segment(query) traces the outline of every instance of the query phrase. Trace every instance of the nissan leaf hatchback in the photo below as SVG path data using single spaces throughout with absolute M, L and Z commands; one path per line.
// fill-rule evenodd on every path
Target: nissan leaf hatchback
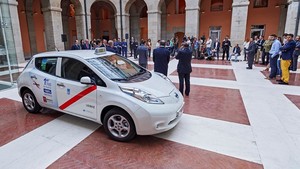
M 48 108 L 90 120 L 102 124 L 108 136 L 117 141 L 128 141 L 134 138 L 135 135 L 150 135 L 163 132 L 172 128 L 178 123 L 183 112 L 184 99 L 182 95 L 168 78 L 162 74 L 148 71 L 131 61 L 127 59 L 110 52 L 105 51 L 105 48 L 98 48 L 94 50 L 48 52 L 35 55 L 29 62 L 17 80 L 19 94 L 22 98 L 23 104 L 26 110 L 31 113 L 38 113 L 43 107 Z

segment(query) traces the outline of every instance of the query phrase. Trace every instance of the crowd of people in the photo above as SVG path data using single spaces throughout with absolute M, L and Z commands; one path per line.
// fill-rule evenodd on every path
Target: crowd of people
M 71 50 L 91 50 L 95 49 L 99 47 L 105 47 L 107 51 L 113 52 L 118 54 L 122 56 L 127 58 L 128 50 L 127 40 L 123 39 L 122 42 L 120 38 L 116 39 L 116 38 L 112 40 L 100 39 L 95 39 L 91 41 L 87 40 L 89 39 L 83 40 L 83 39 L 79 41 L 77 40 L 74 41 L 76 42 L 72 45 Z
M 296 36 L 295 39 L 293 34 L 284 34 L 282 38 L 277 36 L 276 34 L 270 35 L 266 41 L 262 35 L 259 37 L 255 36 L 254 38 L 247 39 L 244 43 L 245 58 L 244 59 L 248 61 L 248 65 L 247 69 L 252 69 L 253 63 L 267 65 L 266 72 L 271 68 L 270 75 L 265 79 L 272 79 L 276 80 L 280 84 L 288 85 L 289 83 L 290 71 L 296 71 L 298 66 L 298 57 L 300 54 L 300 36 Z M 281 77 L 280 78 L 275 77 Z
M 238 57 L 241 56 L 242 50 L 237 43 L 230 54 L 231 42 L 227 35 L 221 44 L 217 38 L 213 41 L 210 37 L 206 38 L 203 36 L 199 38 L 184 36 L 182 42 L 176 37 L 166 41 L 162 40 L 158 40 L 152 53 L 152 44 L 151 39 L 138 41 L 132 37 L 129 42 L 130 52 L 130 57 L 134 56 L 134 59 L 138 59 L 139 65 L 145 68 L 148 68 L 148 61 L 153 54 L 154 71 L 161 73 L 166 76 L 168 75 L 168 66 L 171 56 L 179 60 L 177 67 L 177 69 L 179 80 L 179 90 L 184 95 L 189 96 L 190 90 L 190 73 L 192 72 L 191 59 L 196 59 L 219 60 L 221 50 L 222 48 L 222 60 L 231 61 L 239 61 Z M 278 83 L 287 85 L 289 82 L 289 70 L 297 71 L 298 57 L 300 53 L 300 36 L 295 37 L 291 34 L 284 34 L 283 38 L 277 37 L 275 34 L 271 34 L 266 41 L 263 36 L 255 37 L 247 39 L 246 40 L 243 45 L 244 62 L 246 60 L 248 65 L 247 69 L 252 69 L 253 64 L 258 64 L 267 65 L 266 72 L 271 68 L 270 75 L 265 79 L 276 79 Z M 124 38 L 121 42 L 120 38 L 107 41 L 106 39 L 89 41 L 88 39 L 79 41 L 77 39 L 72 47 L 72 50 L 81 50 L 94 49 L 98 47 L 105 47 L 107 51 L 113 52 L 127 58 L 128 48 L 127 42 Z M 275 78 L 280 75 L 280 79 Z

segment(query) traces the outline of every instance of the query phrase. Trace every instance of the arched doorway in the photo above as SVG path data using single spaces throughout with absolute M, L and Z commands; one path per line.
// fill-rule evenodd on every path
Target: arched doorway
M 64 46 L 66 50 L 70 49 L 72 45 L 77 38 L 77 33 L 76 18 L 76 14 L 80 13 L 77 11 L 81 11 L 81 5 L 79 1 L 80 0 L 62 0 L 61 3 L 62 13 L 61 11 L 62 16 L 63 32 L 62 39 L 64 43 Z
M 183 41 L 184 35 L 185 35 L 184 32 L 176 32 L 174 35 L 175 40 L 179 41 L 178 42 L 179 47 L 178 45 L 179 48 L 180 46 Z
M 145 0 L 137 0 L 133 1 L 129 1 L 125 8 L 125 9 L 129 10 L 130 18 L 130 36 L 135 38 L 135 39 L 139 41 L 142 39 L 146 40 L 147 38 L 148 40 L 148 15 L 147 13 L 148 9 L 146 3 L 143 1 Z
M 91 9 L 91 30 L 92 36 L 90 36 L 94 39 L 108 39 L 106 40 L 112 39 L 117 37 L 117 32 L 115 24 L 115 15 L 116 11 L 115 6 L 108 1 L 97 1 L 92 4 Z
M 162 14 L 161 17 L 161 24 L 162 26 L 161 31 L 162 39 L 167 40 L 174 38 L 174 34 L 177 32 L 185 32 L 185 6 L 186 8 L 185 0 L 166 0 L 162 2 L 161 7 Z M 180 35 L 181 38 L 181 34 L 177 34 Z
M 45 38 L 45 33 L 44 18 L 43 13 L 41 9 L 41 0 L 18 0 L 18 11 L 19 19 L 21 30 L 22 41 L 24 54 L 25 59 L 28 59 L 35 54 L 46 51 Z

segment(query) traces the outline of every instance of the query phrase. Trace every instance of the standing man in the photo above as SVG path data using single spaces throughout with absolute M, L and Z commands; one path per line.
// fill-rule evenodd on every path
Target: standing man
M 145 41 L 143 40 L 142 39 L 141 44 L 137 49 L 136 52 L 139 58 L 139 65 L 147 69 L 148 55 L 147 56 L 148 49 L 145 45 Z
M 113 44 L 115 43 L 111 40 L 109 40 L 107 45 L 106 46 L 106 50 L 114 53 L 117 53 L 116 50 L 115 51 Z
M 206 42 L 206 51 L 208 55 L 209 58 L 211 56 L 211 52 L 212 40 L 209 36 Z
M 272 33 L 271 38 L 273 41 L 271 48 L 269 52 L 270 60 L 270 65 L 271 71 L 269 77 L 265 78 L 268 79 L 274 79 L 276 76 L 278 70 L 277 69 L 277 61 L 279 57 L 279 54 L 280 50 L 279 50 L 281 47 L 281 42 L 278 40 L 276 35 Z
M 262 35 L 258 38 L 260 39 L 256 42 L 257 48 L 257 52 L 255 56 L 256 56 L 255 59 L 255 63 L 258 63 L 259 61 L 259 60 L 263 54 L 264 48 L 263 47 L 264 41 L 265 43 L 264 36 Z
M 248 62 L 248 67 L 245 69 L 252 69 L 253 64 L 254 60 L 255 53 L 256 49 L 256 44 L 253 40 L 253 38 L 250 38 L 249 46 L 247 50 Z
M 120 56 L 122 53 L 122 43 L 120 38 L 118 38 L 117 43 L 117 51 Z
M 185 84 L 185 95 L 188 96 L 189 96 L 190 90 L 190 74 L 192 71 L 191 61 L 192 59 L 192 52 L 189 48 L 189 46 L 186 42 L 185 44 L 184 42 L 183 49 L 179 50 L 177 55 L 176 57 L 179 61 L 177 66 L 177 70 L 179 78 L 179 90 L 183 96 L 184 82 Z
M 138 43 L 136 39 L 134 39 L 133 45 L 134 59 L 137 59 L 137 53 Z
M 296 39 L 296 46 L 293 54 L 293 58 L 292 65 L 293 63 L 292 67 L 292 71 L 296 71 L 297 70 L 298 62 L 298 58 L 300 54 L 300 36 L 298 36 L 300 35 L 296 36 L 295 41 Z
M 154 68 L 154 72 L 158 72 L 164 74 L 166 77 L 168 73 L 168 64 L 170 60 L 170 54 L 169 50 L 165 48 L 165 42 L 166 41 L 162 40 L 160 42 L 160 47 L 153 50 L 153 56 Z
M 296 43 L 293 39 L 293 34 L 287 34 L 287 41 L 285 45 L 280 48 L 281 53 L 282 51 L 280 66 L 281 64 L 282 77 L 278 84 L 281 84 L 288 85 L 289 81 L 289 77 L 290 73 L 289 74 L 289 69 L 293 55 L 294 49 L 295 51 Z
M 82 44 L 81 47 L 82 50 L 90 50 L 91 48 L 91 46 L 88 39 L 87 40 L 86 38 L 85 43 Z
M 262 64 L 264 65 L 268 65 L 269 63 L 269 52 L 271 48 L 273 41 L 271 36 L 270 35 L 266 41 L 265 41 L 263 45 L 264 51 L 263 55 L 262 56 Z
M 133 54 L 133 50 L 134 48 L 133 47 L 134 43 L 134 39 L 135 38 L 131 37 L 130 42 L 130 56 L 131 58 Z
M 214 52 L 213 50 L 214 55 L 216 55 L 218 61 L 219 59 L 219 55 L 220 47 L 220 43 L 217 37 L 216 40 L 213 47 L 214 47 Z
M 222 59 L 223 61 L 226 53 L 226 60 L 229 60 L 229 51 L 231 46 L 231 42 L 229 40 L 227 35 L 222 43 L 223 52 Z
M 77 40 L 75 40 L 75 44 L 73 46 L 72 44 L 71 50 L 80 50 L 81 48 L 79 44 L 79 41 Z
M 127 52 L 128 48 L 127 47 L 127 43 L 125 39 L 123 39 L 121 44 L 122 52 L 122 56 L 126 58 L 127 58 Z

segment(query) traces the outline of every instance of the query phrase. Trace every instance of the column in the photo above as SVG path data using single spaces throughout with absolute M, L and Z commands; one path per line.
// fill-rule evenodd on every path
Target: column
M 193 36 L 195 37 L 199 37 L 199 33 L 200 15 L 200 9 L 197 5 L 196 7 L 186 7 L 186 16 L 185 25 L 185 34 L 189 37 Z
M 81 14 L 76 14 L 75 17 L 76 24 L 77 38 L 80 42 L 81 39 L 86 39 L 86 34 L 85 19 L 85 14 L 83 13 L 79 13 Z
M 164 12 L 161 16 L 161 38 L 164 40 L 168 40 L 167 29 L 167 14 L 165 13 Z
M 11 64 L 15 64 L 25 62 L 25 61 L 22 42 L 21 35 L 19 20 L 18 12 L 17 8 L 18 2 L 17 2 L 13 0 L 8 0 L 8 4 L 4 4 L 4 3 L 1 5 L 8 5 L 8 8 L 2 8 L 2 11 L 4 22 L 9 23 L 11 22 L 11 29 L 9 28 L 5 30 L 12 33 L 9 35 L 13 35 L 11 36 L 6 36 L 8 48 L 10 55 L 11 58 L 14 57 L 16 58 L 11 60 Z M 6 18 L 5 14 L 7 13 L 8 15 L 8 13 L 11 15 Z M 3 10 L 9 10 L 9 13 L 8 11 L 6 12 Z M 17 54 L 14 56 L 12 55 Z
M 73 40 L 70 38 L 69 25 L 69 16 L 62 16 L 62 20 L 63 34 L 65 34 L 67 38 L 67 42 L 64 42 L 64 48 L 65 50 L 69 50 L 70 49 L 69 46 L 69 42 Z M 72 43 L 73 45 L 73 42 Z
M 249 0 L 233 0 L 232 9 L 231 31 L 230 36 L 231 44 L 238 44 L 242 45 L 243 44 L 246 33 L 247 19 L 248 11 L 248 7 L 250 3 Z
M 124 37 L 123 37 L 124 39 L 127 32 L 128 35 L 128 41 L 130 39 L 129 36 L 130 31 L 129 33 L 130 29 L 130 14 L 126 13 L 123 15 L 123 28 L 124 32 L 122 33 L 124 33 Z
M 122 30 L 121 32 L 122 29 L 121 26 L 122 28 L 121 23 L 121 17 L 120 13 L 116 13 L 115 18 L 115 24 L 117 32 L 117 37 L 115 38 L 122 38 L 121 35 Z M 123 37 L 124 35 L 124 30 L 123 32 Z
M 138 14 L 134 14 L 136 15 L 132 15 L 131 14 L 130 19 L 131 17 L 130 22 L 131 20 L 130 25 L 131 30 L 130 35 L 131 37 L 129 38 L 133 37 L 137 40 L 140 41 L 140 18 Z
M 91 13 L 88 12 L 86 15 L 87 15 L 86 19 L 87 17 L 87 26 L 88 32 L 88 36 L 87 38 L 85 34 L 85 37 L 90 40 L 92 39 L 91 34 L 92 36 L 91 23 Z M 86 30 L 86 27 L 84 27 L 84 30 Z M 85 20 L 84 21 L 85 23 Z
M 148 38 L 150 38 L 152 42 L 152 49 L 154 49 L 156 44 L 157 40 L 161 39 L 161 11 L 148 11 Z
M 297 16 L 299 13 L 299 7 L 300 0 L 289 0 L 288 3 L 289 4 L 288 6 L 287 17 L 285 27 L 285 32 L 288 33 L 296 34 L 300 34 L 300 25 L 298 21 L 298 30 L 296 30 Z
M 63 43 L 61 38 L 61 34 L 63 34 L 62 19 L 61 15 L 62 9 L 58 7 L 48 7 L 42 9 L 44 16 L 45 29 L 46 41 L 46 47 L 48 51 L 52 51 L 57 49 L 60 50 L 64 50 L 64 43 Z
M 283 36 L 285 30 L 285 26 L 287 17 L 287 9 L 286 5 L 280 5 L 280 20 L 279 22 L 277 35 L 281 37 Z
M 33 55 L 37 53 L 37 49 L 36 36 L 34 22 L 33 13 L 32 9 L 26 9 L 26 16 L 28 29 L 30 45 L 31 55 Z

